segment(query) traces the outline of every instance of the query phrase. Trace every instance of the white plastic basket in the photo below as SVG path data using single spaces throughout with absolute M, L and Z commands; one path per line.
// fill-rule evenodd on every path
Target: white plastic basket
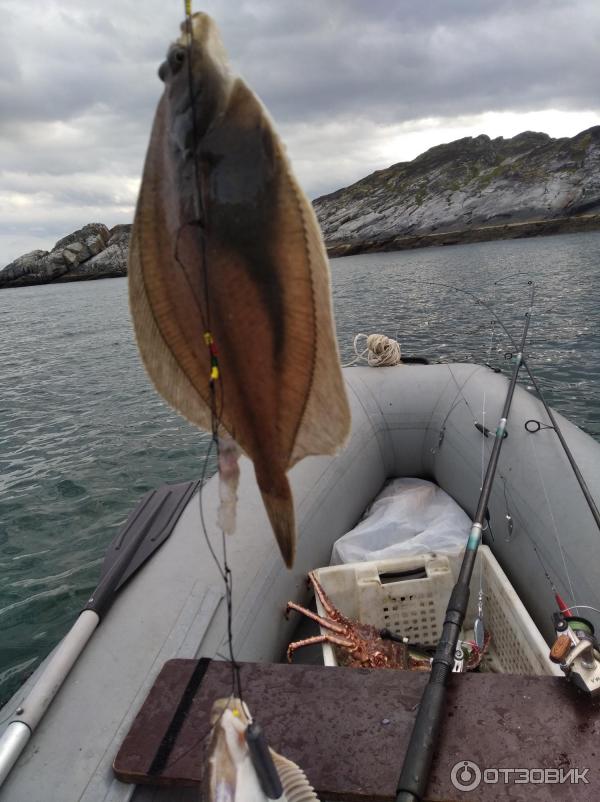
M 429 554 L 382 561 L 345 564 L 316 569 L 315 575 L 333 604 L 346 616 L 407 637 L 410 642 L 434 647 L 440 637 L 446 608 L 463 556 Z M 559 668 L 548 659 L 549 648 L 488 547 L 480 546 L 471 584 L 471 591 L 462 640 L 473 639 L 472 627 L 476 616 L 480 576 L 484 595 L 484 618 L 486 630 L 491 634 L 490 645 L 480 669 L 514 674 L 563 676 Z M 335 666 L 337 662 L 334 649 L 329 643 L 323 643 L 324 665 Z M 317 608 L 320 615 L 325 614 L 317 597 Z

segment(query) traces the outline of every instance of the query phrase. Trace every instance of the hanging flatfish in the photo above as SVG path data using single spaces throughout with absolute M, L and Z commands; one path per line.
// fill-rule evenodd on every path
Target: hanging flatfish
M 130 304 L 139 348 L 148 373 L 164 398 L 193 423 L 210 431 L 216 412 L 220 432 L 228 433 L 254 462 L 256 477 L 280 550 L 289 567 L 296 553 L 293 502 L 286 473 L 299 459 L 312 454 L 332 454 L 343 444 L 349 429 L 349 410 L 339 362 L 332 315 L 328 263 L 316 216 L 294 177 L 282 145 L 264 107 L 247 85 L 230 71 L 215 23 L 206 14 L 193 14 L 191 36 L 186 24 L 158 73 L 166 85 L 156 113 L 142 179 L 130 245 L 129 268 Z M 219 364 L 211 395 L 211 360 Z
M 247 708 L 237 698 L 218 699 L 213 705 L 212 718 L 214 729 L 210 746 L 203 799 L 213 802 L 267 802 L 272 799 L 281 802 L 319 802 L 317 796 L 303 771 L 293 762 L 266 747 L 276 774 L 274 781 L 279 790 L 267 794 L 262 786 L 253 763 L 246 735 L 249 721 Z

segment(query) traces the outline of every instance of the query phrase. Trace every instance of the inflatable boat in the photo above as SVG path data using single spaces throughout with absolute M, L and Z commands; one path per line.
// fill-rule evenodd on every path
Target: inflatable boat
M 236 659 L 259 663 L 282 663 L 298 622 L 284 617 L 287 602 L 308 603 L 307 573 L 329 564 L 334 542 L 353 528 L 387 481 L 399 477 L 425 478 L 441 488 L 472 518 L 482 482 L 482 465 L 489 454 L 508 385 L 506 377 L 484 366 L 472 364 L 436 364 L 383 368 L 353 367 L 344 370 L 352 416 L 352 432 L 346 447 L 335 457 L 310 457 L 290 471 L 298 529 L 297 557 L 292 571 L 285 568 L 275 543 L 249 461 L 241 459 L 237 533 L 228 540 L 228 561 L 234 580 L 232 631 Z M 115 600 L 95 632 L 97 620 L 81 624 L 87 644 L 58 691 L 51 683 L 42 692 L 54 698 L 0 789 L 1 802 L 140 802 L 199 799 L 197 790 L 159 788 L 123 783 L 115 777 L 111 764 L 165 661 L 175 658 L 221 658 L 227 655 L 227 609 L 224 588 L 208 546 L 221 540 L 215 524 L 219 485 L 215 476 L 202 489 L 202 507 L 208 539 L 202 533 L 198 488 L 194 484 L 164 488 L 144 499 L 111 549 L 112 559 L 132 542 L 129 569 L 110 585 Z M 538 399 L 517 386 L 489 505 L 484 539 L 545 640 L 552 644 L 557 592 L 569 607 L 600 608 L 599 532 L 552 425 Z M 557 413 L 556 419 L 593 497 L 600 500 L 600 444 Z M 15 723 L 28 728 L 26 701 L 59 651 L 61 644 L 0 713 L 5 739 L 19 737 Z M 587 610 L 587 619 L 598 621 L 598 613 Z

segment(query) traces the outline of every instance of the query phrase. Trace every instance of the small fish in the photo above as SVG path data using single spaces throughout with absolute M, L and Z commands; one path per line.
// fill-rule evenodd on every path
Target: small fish
M 214 412 L 220 423 L 219 434 L 229 434 L 254 463 L 256 478 L 282 555 L 289 568 L 293 565 L 296 541 L 293 502 L 286 472 L 305 455 L 333 454 L 346 441 L 350 417 L 334 331 L 328 263 L 316 216 L 292 173 L 284 148 L 263 105 L 247 85 L 231 72 L 215 23 L 205 14 L 197 13 L 170 50 L 158 73 L 166 85 L 155 116 L 135 216 L 129 255 L 130 306 L 142 360 L 159 393 L 178 411 L 201 428 L 211 430 Z M 204 334 L 215 340 L 212 359 Z M 217 358 L 217 379 L 210 382 Z
M 252 762 L 250 751 L 246 738 L 246 733 L 250 719 L 248 708 L 237 699 L 218 699 L 214 704 L 211 717 L 214 728 L 209 754 L 206 776 L 205 793 L 202 798 L 215 802 L 266 802 L 274 797 L 268 797 L 262 787 Z M 318 802 L 318 799 L 304 772 L 294 763 L 268 748 L 268 750 L 279 779 L 279 790 L 283 792 L 275 798 L 280 802 Z

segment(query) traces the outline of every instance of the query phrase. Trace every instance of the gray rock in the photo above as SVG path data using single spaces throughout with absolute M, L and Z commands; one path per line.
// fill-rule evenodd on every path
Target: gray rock
M 85 238 L 85 244 L 89 251 L 92 256 L 96 255 L 102 251 L 108 245 L 108 241 L 98 234 L 93 234 Z
M 66 273 L 68 269 L 68 264 L 65 260 L 62 251 L 56 252 L 34 251 L 16 260 L 0 272 L 0 287 L 7 286 L 24 286 L 30 284 L 46 283 L 55 279 Z
M 79 241 L 72 242 L 72 243 L 62 251 L 62 257 L 69 269 L 82 262 L 90 258 L 92 254 L 86 244 Z
M 132 226 L 131 224 L 119 224 L 110 229 L 110 237 L 107 243 L 109 246 L 116 243 L 121 242 L 129 243 Z
M 97 255 L 79 264 L 60 279 L 63 281 L 91 279 L 96 278 L 117 277 L 127 275 L 127 266 L 128 246 L 127 242 L 122 241 L 111 244 Z
M 30 252 L 19 257 L 4 268 L 0 273 L 0 286 L 6 285 L 23 276 L 34 271 L 41 262 L 42 258 L 48 255 L 48 251 L 38 249 Z
M 97 223 L 91 223 L 60 239 L 54 246 L 53 251 L 63 250 L 68 246 L 77 241 L 87 244 L 86 241 L 88 237 L 99 237 L 105 247 L 110 237 L 109 229 L 103 224 Z
M 104 274 L 104 270 L 111 275 L 123 275 L 122 268 L 115 268 L 116 258 L 113 252 L 104 263 L 94 265 L 85 271 L 81 267 L 104 253 L 111 236 L 107 226 L 93 222 L 57 241 L 51 252 L 37 250 L 18 258 L 0 272 L 0 286 L 24 286 L 28 284 L 45 283 L 56 280 L 68 280 L 72 277 L 92 277 L 96 271 L 100 277 Z M 109 263 L 113 264 L 112 272 L 101 266 Z M 123 259 L 119 256 L 119 264 Z

